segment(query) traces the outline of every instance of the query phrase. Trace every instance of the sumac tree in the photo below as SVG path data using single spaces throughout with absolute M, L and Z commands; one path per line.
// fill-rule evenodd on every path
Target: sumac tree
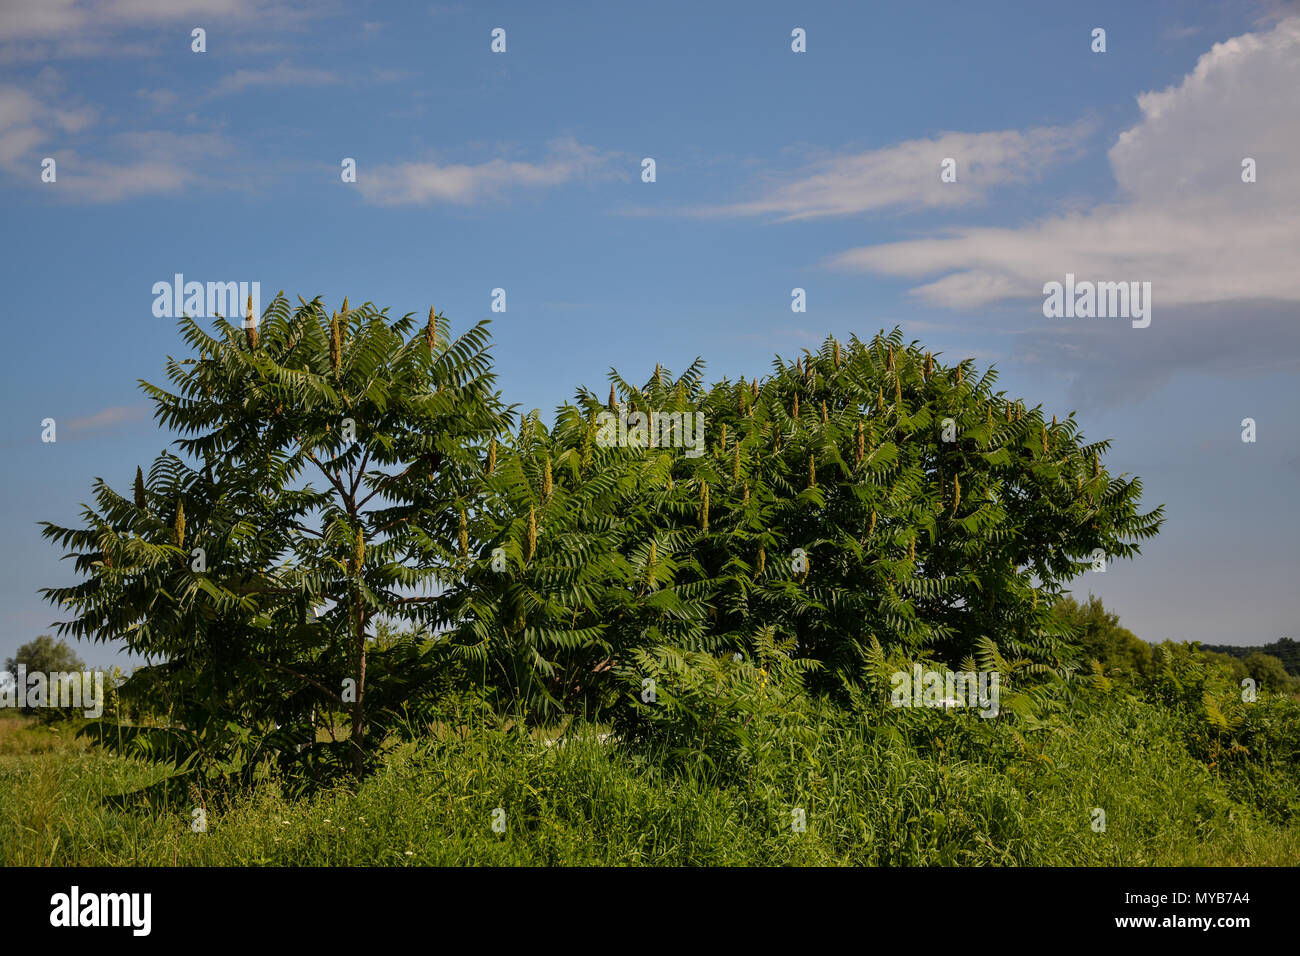
M 153 664 L 136 672 L 127 687 L 163 700 L 170 710 L 168 727 L 101 728 L 104 741 L 134 747 L 206 775 L 250 775 L 267 761 L 345 765 L 358 775 L 394 717 L 420 691 L 421 659 L 435 652 L 429 641 L 370 649 L 377 618 L 427 621 L 431 603 L 459 558 L 456 542 L 465 510 L 478 495 L 487 445 L 508 421 L 494 387 L 484 322 L 450 342 L 443 317 L 390 319 L 370 304 L 330 313 L 317 299 L 294 308 L 280 293 L 257 324 L 250 316 L 243 329 L 219 319 L 211 335 L 187 316 L 178 324 L 194 355 L 166 364 L 170 389 L 142 382 L 160 423 L 178 432 L 177 454 L 165 453 L 122 494 L 99 479 L 79 529 L 45 524 L 44 534 L 69 549 L 84 582 L 44 591 L 49 600 L 75 614 L 59 631 L 100 641 L 118 640 Z M 346 713 L 345 740 L 315 746 L 317 723 L 334 733 L 333 710 Z

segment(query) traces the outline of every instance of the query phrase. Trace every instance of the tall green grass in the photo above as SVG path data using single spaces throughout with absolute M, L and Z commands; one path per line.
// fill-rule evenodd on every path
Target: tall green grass
M 1026 865 L 1294 865 L 1300 862 L 1300 826 L 1294 817 L 1280 823 L 1235 797 L 1230 782 L 1187 752 L 1177 715 L 1151 703 L 1115 696 L 1032 740 L 992 733 L 977 717 L 930 712 L 911 716 L 906 727 L 819 708 L 808 733 L 784 750 L 775 746 L 723 773 L 594 738 L 595 727 L 575 725 L 559 745 L 495 725 L 438 733 L 395 747 L 380 772 L 356 788 L 340 787 L 298 799 L 288 798 L 272 780 L 227 803 L 197 793 L 183 805 L 122 808 L 102 798 L 155 781 L 158 769 L 96 751 L 59 728 L 42 728 L 10 717 L 0 721 L 0 861 L 7 865 Z M 206 805 L 208 832 L 191 832 L 191 809 Z M 793 832 L 791 810 L 805 811 L 807 832 Z M 495 809 L 505 810 L 505 833 L 494 833 Z M 1094 830 L 1094 808 L 1105 810 L 1105 831 Z

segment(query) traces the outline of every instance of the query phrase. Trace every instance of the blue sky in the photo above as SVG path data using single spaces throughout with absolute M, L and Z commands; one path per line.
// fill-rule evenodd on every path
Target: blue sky
M 284 3 L 280 0 L 0 0 L 0 194 L 3 198 L 4 383 L 0 657 L 58 619 L 36 589 L 70 581 L 70 569 L 38 534 L 37 521 L 74 522 L 95 475 L 123 488 L 172 438 L 157 429 L 136 380 L 162 381 L 165 356 L 182 351 L 173 322 L 153 316 L 153 283 L 172 279 L 261 282 L 263 304 L 276 292 L 373 301 L 397 314 L 437 307 L 459 329 L 492 317 L 499 379 L 508 401 L 549 411 L 583 384 L 602 392 L 611 365 L 636 378 L 704 356 L 714 378 L 767 372 L 773 355 L 898 325 L 927 348 L 998 365 L 1003 388 L 1061 416 L 1076 408 L 1086 437 L 1114 439 L 1109 468 L 1143 476 L 1148 505 L 1166 504 L 1168 524 L 1142 557 L 1079 578 L 1143 638 L 1258 643 L 1296 634 L 1300 463 L 1300 167 L 1300 12 L 1293 3 L 575 4 Z M 1152 281 L 1153 321 L 1044 318 L 1042 285 L 1069 272 L 1098 281 Z M 91 663 L 113 663 L 113 649 L 79 647 Z M 957 183 L 940 183 L 942 158 L 957 159 Z M 807 289 L 807 312 L 790 311 L 791 288 Z M 40 421 L 58 421 L 58 442 L 42 444 Z M 1241 182 L 1241 158 L 1257 160 L 1257 182 Z M 491 290 L 506 289 L 507 312 L 490 313 Z M 356 158 L 357 183 L 341 182 L 342 158 Z M 1257 420 L 1257 442 L 1240 441 L 1244 417 Z M 656 159 L 656 182 L 641 182 L 642 158 Z M 1106 53 L 1091 52 L 1093 28 L 1106 29 Z M 807 52 L 791 51 L 793 28 L 806 29 Z M 206 30 L 206 53 L 191 52 L 193 28 Z M 44 158 L 56 160 L 57 182 L 40 181 Z M 496 27 L 506 30 L 506 53 L 489 49 Z

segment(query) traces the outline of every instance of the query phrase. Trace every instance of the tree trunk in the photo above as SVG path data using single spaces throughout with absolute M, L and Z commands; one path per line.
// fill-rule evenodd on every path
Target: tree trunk
M 354 636 L 356 695 L 352 708 L 352 722 L 351 739 L 353 750 L 353 774 L 359 781 L 362 776 L 364 768 L 364 711 L 363 707 L 366 673 L 365 618 L 360 603 L 360 595 L 357 593 L 354 611 Z

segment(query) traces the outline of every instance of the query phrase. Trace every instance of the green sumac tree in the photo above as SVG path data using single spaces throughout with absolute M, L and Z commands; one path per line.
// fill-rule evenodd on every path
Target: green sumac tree
M 178 325 L 195 356 L 167 362 L 170 389 L 142 382 L 160 423 L 178 432 L 178 455 L 164 452 L 125 495 L 98 479 L 78 529 L 45 524 L 44 534 L 69 549 L 85 582 L 44 591 L 48 599 L 75 614 L 60 632 L 102 641 L 119 639 L 153 665 L 138 670 L 126 687 L 166 705 L 163 726 L 100 727 L 102 740 L 165 759 L 206 779 L 252 776 L 269 762 L 323 764 L 362 773 L 374 747 L 426 685 L 436 648 L 428 640 L 370 647 L 379 618 L 427 622 L 437 592 L 459 558 L 456 544 L 466 510 L 479 495 L 487 446 L 508 420 L 493 386 L 485 323 L 448 342 L 445 319 L 430 312 L 426 323 L 408 315 L 394 321 L 370 305 L 328 313 L 318 298 L 293 309 L 281 292 L 259 322 L 240 328 L 220 318 L 211 335 L 187 316 Z M 318 725 L 335 738 L 335 713 L 344 715 L 342 738 L 315 745 Z
M 370 305 L 329 315 L 317 300 L 294 309 L 279 295 L 254 331 L 218 321 L 213 335 L 186 318 L 180 326 L 196 357 L 168 363 L 171 391 L 146 384 L 160 421 L 183 436 L 125 496 L 98 482 L 82 528 L 45 527 L 45 534 L 69 548 L 86 581 L 45 594 L 76 614 L 63 633 L 114 640 L 159 661 L 132 677 L 132 686 L 170 708 L 169 726 L 113 729 L 103 734 L 194 768 L 247 775 L 266 762 L 362 772 L 375 743 L 444 689 L 473 690 L 502 712 L 544 721 L 578 713 L 612 715 L 628 737 L 671 736 L 677 748 L 703 725 L 716 740 L 765 739 L 798 689 L 852 695 L 881 652 L 956 664 L 1006 658 L 1022 674 L 1068 671 L 1074 656 L 1069 629 L 1049 612 L 1069 580 L 1100 561 L 1131 557 L 1161 523 L 1160 511 L 1139 511 L 1140 483 L 1105 471 L 1106 442 L 1085 443 L 1072 417 L 1058 423 L 995 390 L 996 374 L 942 362 L 893 333 L 826 344 L 753 379 L 705 384 L 699 360 L 676 378 L 661 366 L 639 386 L 612 372 L 608 400 L 582 388 L 547 427 L 535 413 L 517 421 L 496 393 L 482 324 L 448 344 L 442 318 L 390 320 Z M 347 713 L 347 740 L 311 747 L 322 710 Z M 659 679 L 668 709 L 646 709 L 646 681 Z M 387 620 L 411 623 L 410 639 L 392 639 Z M 702 723 L 694 702 L 707 699 L 711 712 Z
M 947 367 L 894 332 L 869 341 L 826 342 L 819 351 L 776 363 L 766 379 L 703 385 L 699 362 L 677 379 L 660 366 L 643 386 L 614 374 L 608 401 L 584 389 L 558 413 L 554 430 L 531 422 L 505 447 L 481 515 L 480 539 L 497 543 L 510 558 L 506 573 L 489 573 L 481 555 L 476 572 L 449 588 L 447 624 L 459 652 L 477 659 L 484 680 L 540 709 L 603 706 L 622 680 L 620 699 L 634 704 L 644 675 L 637 655 L 673 653 L 744 654 L 763 628 L 775 628 L 774 640 L 792 639 L 793 654 L 818 664 L 807 678 L 830 691 L 857 680 L 871 643 L 956 664 L 970 661 L 987 641 L 1030 673 L 1068 671 L 1077 655 L 1068 630 L 1049 610 L 1070 579 L 1102 562 L 1134 556 L 1140 540 L 1158 532 L 1162 510 L 1139 511 L 1140 481 L 1109 475 L 1100 461 L 1107 442 L 1085 443 L 1072 416 L 1060 422 L 995 390 L 996 373 L 976 374 L 969 362 Z M 657 426 L 678 413 L 703 415 L 706 439 L 699 456 Z

